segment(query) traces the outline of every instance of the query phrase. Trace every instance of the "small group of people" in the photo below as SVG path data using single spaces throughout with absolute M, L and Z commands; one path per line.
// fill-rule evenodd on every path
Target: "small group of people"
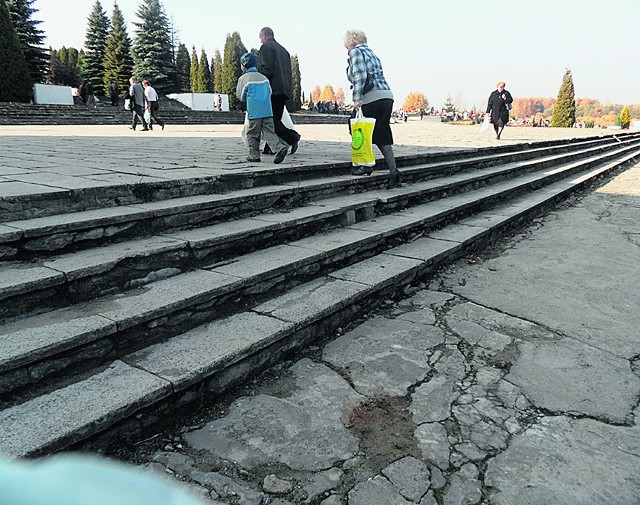
M 96 100 L 94 94 L 93 85 L 91 81 L 87 80 L 81 83 L 78 87 L 78 93 L 84 105 L 91 105 L 96 107 Z
M 143 80 L 141 85 L 135 76 L 130 78 L 130 86 L 124 99 L 130 99 L 130 108 L 132 111 L 132 122 L 130 129 L 135 131 L 139 120 L 143 127 L 141 131 L 148 131 L 153 129 L 152 125 L 154 121 L 164 130 L 165 122 L 157 117 L 157 113 L 159 109 L 158 98 L 157 93 L 148 80 Z M 145 119 L 145 111 L 148 111 L 149 121 Z
M 290 53 L 275 40 L 273 30 L 269 27 L 263 27 L 258 34 L 262 44 L 258 56 L 249 52 L 242 55 L 240 61 L 243 72 L 238 81 L 236 91 L 237 98 L 246 103 L 248 124 L 246 133 L 249 150 L 247 161 L 254 162 L 261 162 L 260 143 L 261 137 L 265 138 L 266 143 L 262 154 L 274 154 L 274 163 L 280 164 L 289 152 L 293 154 L 297 151 L 301 137 L 296 130 L 283 124 L 283 117 L 286 101 L 292 97 L 293 82 Z

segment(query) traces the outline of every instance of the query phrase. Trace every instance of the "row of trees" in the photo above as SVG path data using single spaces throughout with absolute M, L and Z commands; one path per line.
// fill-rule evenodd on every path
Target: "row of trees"
M 132 40 L 127 33 L 127 26 L 121 11 L 115 2 L 110 20 L 99 0 L 95 1 L 88 19 L 84 48 L 78 49 L 64 47 L 47 51 L 42 48 L 43 34 L 36 26 L 41 22 L 31 19 L 36 10 L 31 7 L 35 0 L 0 0 L 0 68 L 8 68 L 0 81 L 0 101 L 27 101 L 33 83 L 40 82 L 77 86 L 85 80 L 92 81 L 95 94 L 103 94 L 111 82 L 117 82 L 121 90 L 126 88 L 131 75 L 150 80 L 160 95 L 178 92 L 216 92 L 229 94 L 230 106 L 235 109 L 239 106 L 234 92 L 241 71 L 239 58 L 247 50 L 237 32 L 227 35 L 223 57 L 217 49 L 210 64 L 203 48 L 198 59 L 196 48 L 192 47 L 191 56 L 184 43 L 175 43 L 175 33 L 159 0 L 142 0 L 136 12 L 135 33 Z M 301 105 L 301 78 L 298 59 L 294 54 L 292 58 L 293 97 L 288 106 L 290 110 L 298 110 Z

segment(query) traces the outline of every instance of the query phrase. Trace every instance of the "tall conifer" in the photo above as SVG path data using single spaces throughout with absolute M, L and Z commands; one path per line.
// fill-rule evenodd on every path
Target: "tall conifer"
M 171 28 L 163 7 L 159 0 L 143 0 L 136 14 L 141 21 L 133 23 L 137 28 L 132 51 L 134 58 L 134 72 L 138 80 L 148 79 L 159 94 L 165 94 L 177 91 L 176 81 L 177 77 L 176 65 L 173 56 L 173 49 L 171 39 Z
M 177 50 L 176 59 L 177 83 L 179 91 L 187 93 L 191 91 L 191 85 L 190 72 L 191 62 L 188 50 L 184 44 L 180 43 Z
M 31 86 L 27 62 L 21 48 L 20 41 L 11 21 L 11 16 L 5 0 L 0 0 L 0 102 L 16 101 L 20 102 L 24 102 L 28 101 L 31 91 Z
M 214 93 L 222 93 L 222 58 L 219 50 L 216 49 L 212 66 L 213 81 Z
M 208 58 L 204 49 L 202 48 L 199 62 L 198 75 L 198 84 L 200 91 L 205 93 L 213 91 L 213 86 L 210 69 L 209 65 Z
M 190 74 L 191 92 L 199 92 L 198 83 L 198 78 L 199 68 L 198 59 L 196 51 L 195 46 L 192 46 L 191 61 Z
M 302 102 L 301 99 L 301 76 L 299 67 L 299 63 L 297 55 L 291 56 L 292 80 L 292 96 L 290 100 L 288 100 L 287 105 L 288 110 L 293 111 L 297 111 L 301 109 Z
M 104 94 L 103 84 L 105 71 L 104 65 L 106 46 L 106 41 L 110 25 L 109 20 L 99 0 L 96 0 L 88 20 L 85 43 L 85 57 L 83 61 L 83 77 L 91 82 L 93 86 L 94 94 Z
M 556 127 L 572 127 L 575 122 L 576 110 L 574 86 L 572 76 L 570 69 L 567 69 L 563 77 L 562 83 L 558 93 L 557 99 L 553 110 L 551 126 Z
M 236 88 L 238 79 L 242 73 L 240 65 L 240 57 L 248 51 L 242 42 L 239 32 L 235 32 L 227 37 L 224 49 L 224 58 L 222 68 L 222 93 L 229 94 L 229 101 L 230 109 L 238 109 L 240 104 L 236 96 Z
M 31 80 L 35 83 L 44 81 L 48 66 L 49 55 L 47 50 L 43 45 L 45 37 L 43 31 L 37 27 L 42 21 L 32 19 L 32 15 L 38 11 L 31 7 L 36 0 L 8 0 L 7 5 L 9 9 L 14 27 L 20 41 L 21 47 L 27 63 Z
M 106 43 L 104 65 L 104 86 L 107 90 L 111 82 L 116 82 L 121 90 L 127 89 L 129 85 L 129 79 L 133 72 L 133 60 L 131 56 L 131 41 L 127 33 L 127 27 L 122 13 L 117 4 L 114 4 L 111 21 L 111 26 L 107 38 Z

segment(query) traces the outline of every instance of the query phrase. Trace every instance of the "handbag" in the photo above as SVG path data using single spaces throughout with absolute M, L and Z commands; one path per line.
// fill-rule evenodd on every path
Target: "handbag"
M 375 166 L 375 156 L 373 150 L 372 138 L 376 120 L 373 118 L 364 117 L 361 109 L 358 110 L 354 118 L 350 119 L 350 123 L 352 139 L 351 145 L 352 157 L 352 166 Z

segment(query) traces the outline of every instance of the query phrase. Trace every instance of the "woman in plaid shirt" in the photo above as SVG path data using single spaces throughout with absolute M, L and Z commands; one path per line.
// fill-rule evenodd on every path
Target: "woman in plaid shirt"
M 390 119 L 393 108 L 394 98 L 389 86 L 384 77 L 382 67 L 379 59 L 367 44 L 367 38 L 364 32 L 357 30 L 347 31 L 343 42 L 348 52 L 348 60 L 347 77 L 351 84 L 353 99 L 354 114 L 361 106 L 364 117 L 372 117 L 376 119 L 373 135 L 373 142 L 381 151 L 390 170 L 390 178 L 388 188 L 400 186 L 402 176 L 397 168 L 392 146 L 394 141 L 390 125 Z M 369 175 L 373 172 L 371 167 L 361 167 L 352 172 L 353 175 Z

